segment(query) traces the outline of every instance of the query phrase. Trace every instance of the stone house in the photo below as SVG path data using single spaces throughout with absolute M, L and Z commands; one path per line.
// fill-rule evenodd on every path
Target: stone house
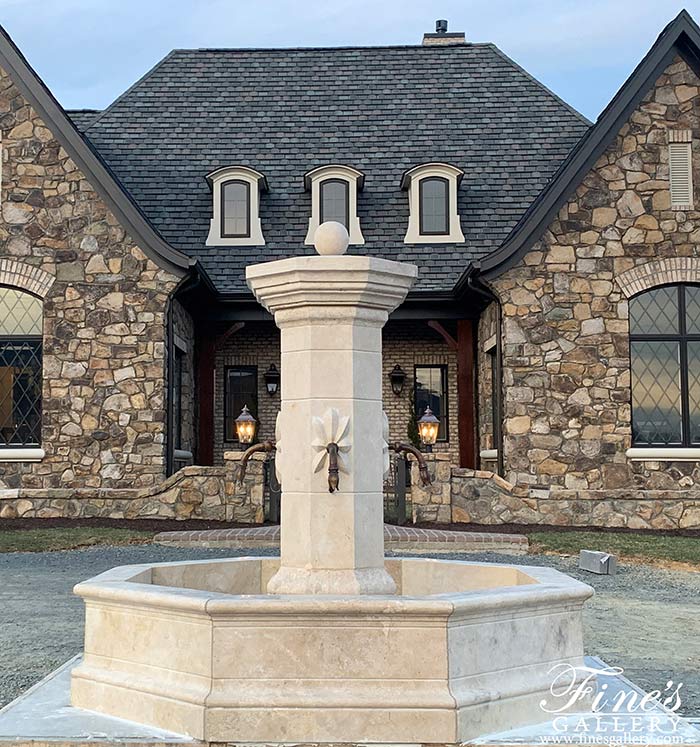
M 313 251 L 313 231 L 324 220 L 340 220 L 350 232 L 350 251 L 418 264 L 420 282 L 390 320 L 384 335 L 384 387 L 392 440 L 407 441 L 428 403 L 442 421 L 436 455 L 454 488 L 439 519 L 669 527 L 700 526 L 700 210 L 694 204 L 700 179 L 700 29 L 684 11 L 667 28 L 593 125 L 490 44 L 470 43 L 460 33 L 430 33 L 416 46 L 313 49 L 174 50 L 104 111 L 64 111 L 5 33 L 0 34 L 0 124 L 2 159 L 0 249 L 0 515 L 156 514 L 160 486 L 208 484 L 205 494 L 215 496 L 225 453 L 238 449 L 233 422 L 245 403 L 256 415 L 259 438 L 272 437 L 279 398 L 279 337 L 269 315 L 255 303 L 243 280 L 247 264 Z M 123 503 L 139 499 L 139 510 L 126 510 Z M 209 515 L 191 508 L 176 515 Z

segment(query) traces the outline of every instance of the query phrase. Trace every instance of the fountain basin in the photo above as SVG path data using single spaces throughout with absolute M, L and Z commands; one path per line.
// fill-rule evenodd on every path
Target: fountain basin
M 86 601 L 85 658 L 72 674 L 72 705 L 174 731 L 208 742 L 458 743 L 486 733 L 546 720 L 538 702 L 550 691 L 552 666 L 557 663 L 583 664 L 581 605 L 593 593 L 590 587 L 552 569 L 417 558 L 387 559 L 385 567 L 397 585 L 398 595 L 319 596 L 265 594 L 266 585 L 279 566 L 279 559 L 255 557 L 118 567 L 78 585 L 74 591 Z

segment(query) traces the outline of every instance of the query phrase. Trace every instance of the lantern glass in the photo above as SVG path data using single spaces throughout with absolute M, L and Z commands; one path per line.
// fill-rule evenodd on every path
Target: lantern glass
M 429 407 L 427 407 L 423 415 L 418 421 L 418 428 L 421 441 L 425 446 L 431 446 L 436 443 L 440 424 L 438 419 L 433 413 Z
M 400 396 L 403 390 L 406 377 L 405 373 L 397 363 L 389 376 L 393 393 L 397 396 Z
M 235 421 L 237 437 L 240 443 L 246 445 L 252 443 L 255 435 L 257 421 L 250 413 L 246 405 L 245 404 L 238 418 Z
M 270 396 L 274 396 L 278 391 L 280 380 L 280 374 L 275 364 L 271 364 L 264 377 L 267 391 Z

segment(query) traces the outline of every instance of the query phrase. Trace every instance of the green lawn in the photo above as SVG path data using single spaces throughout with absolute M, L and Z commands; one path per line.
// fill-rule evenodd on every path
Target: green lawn
M 125 528 L 93 527 L 52 527 L 44 529 L 28 529 L 0 530 L 0 553 L 7 552 L 38 552 L 45 551 L 66 550 L 95 545 L 121 545 L 147 543 L 152 539 L 154 532 Z
M 550 552 L 577 555 L 581 549 L 594 550 L 608 552 L 622 558 L 631 558 L 643 560 L 672 561 L 696 565 L 700 566 L 700 538 L 615 532 L 596 532 L 581 530 L 583 531 L 569 531 L 527 532 L 532 552 Z

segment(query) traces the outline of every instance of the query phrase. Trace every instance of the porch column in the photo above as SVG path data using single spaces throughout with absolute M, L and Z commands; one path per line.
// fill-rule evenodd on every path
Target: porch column
M 214 455 L 215 369 L 216 347 L 216 337 L 200 335 L 198 344 L 197 363 L 196 393 L 198 408 L 198 436 L 196 454 L 196 461 L 198 465 L 209 466 L 213 465 Z
M 475 430 L 476 426 L 475 358 L 474 349 L 475 345 L 474 322 L 469 319 L 462 319 L 457 321 L 457 383 L 458 405 L 458 423 L 460 466 L 473 469 L 477 467 Z

